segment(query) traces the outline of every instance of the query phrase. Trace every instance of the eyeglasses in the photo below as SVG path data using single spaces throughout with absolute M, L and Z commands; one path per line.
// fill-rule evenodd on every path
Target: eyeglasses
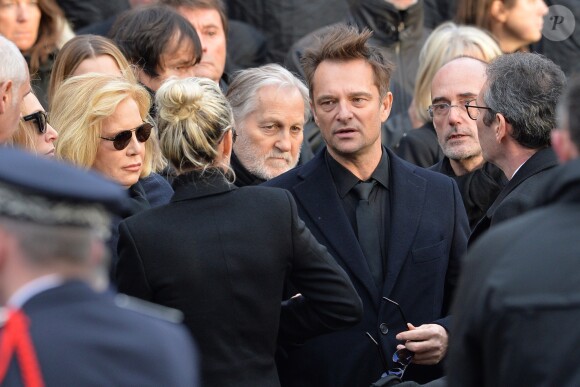
M 392 360 L 395 365 L 395 367 L 387 370 L 382 376 L 393 375 L 402 378 L 407 366 L 411 363 L 413 359 L 414 353 L 405 348 L 396 350 L 392 357 Z M 367 336 L 377 347 L 381 361 L 385 367 L 388 367 L 387 363 L 384 357 L 383 353 L 379 344 L 369 332 L 364 332 Z M 388 298 L 383 296 L 382 299 L 396 306 L 406 326 L 410 325 L 409 324 L 402 309 L 398 303 Z
M 22 117 L 22 120 L 26 122 L 33 120 L 36 122 L 39 132 L 42 134 L 46 133 L 47 129 L 47 113 L 44 111 L 38 111 L 36 112 Z
M 100 136 L 101 139 L 113 142 L 114 148 L 117 150 L 122 150 L 126 148 L 129 144 L 132 138 L 132 133 L 135 132 L 136 137 L 139 142 L 146 142 L 150 136 L 153 126 L 152 124 L 146 122 L 141 125 L 133 129 L 121 131 L 118 134 L 111 138 L 105 137 Z
M 478 116 L 479 118 L 480 110 L 478 109 L 481 109 L 493 111 L 494 110 L 488 107 L 478 106 L 471 104 L 476 100 L 471 100 L 466 103 L 465 106 L 468 116 L 473 120 L 477 120 Z
M 437 104 L 429 105 L 428 110 L 429 115 L 432 119 L 435 118 L 441 118 L 446 117 L 449 113 L 452 107 L 460 108 L 461 110 L 466 111 L 467 109 L 465 104 L 456 105 L 452 105 L 448 103 L 441 103 Z
M 387 373 L 389 375 L 394 375 L 402 378 L 405 371 L 407 367 L 411 362 L 415 353 L 405 348 L 396 350 L 392 357 L 392 361 L 398 366 L 388 370 Z M 409 324 L 401 307 L 398 303 L 388 298 L 383 296 L 382 298 L 386 301 L 396 306 L 406 326 Z

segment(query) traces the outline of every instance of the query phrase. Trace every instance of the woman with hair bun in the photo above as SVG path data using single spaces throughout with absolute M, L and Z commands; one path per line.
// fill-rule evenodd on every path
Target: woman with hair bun
M 360 300 L 349 279 L 323 246 L 319 244 L 298 216 L 295 202 L 289 192 L 275 188 L 255 186 L 238 188 L 231 184 L 233 176 L 229 163 L 233 140 L 233 121 L 231 108 L 215 82 L 201 78 L 169 79 L 158 89 L 156 96 L 161 147 L 178 174 L 174 181 L 175 194 L 169 204 L 127 218 L 120 224 L 119 261 L 116 272 L 119 290 L 132 296 L 180 310 L 184 316 L 184 322 L 198 343 L 202 360 L 202 377 L 204 386 L 280 386 L 274 358 L 278 339 L 297 344 L 315 335 L 351 326 L 359 321 L 362 312 Z M 283 302 L 288 279 L 295 296 Z

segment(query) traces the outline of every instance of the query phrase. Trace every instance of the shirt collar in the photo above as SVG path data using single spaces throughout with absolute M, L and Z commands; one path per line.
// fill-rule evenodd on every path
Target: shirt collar
M 34 279 L 18 289 L 9 299 L 7 303 L 8 306 L 14 308 L 19 309 L 29 300 L 38 294 L 50 289 L 60 286 L 64 281 L 61 276 L 54 274 L 50 274 Z
M 333 158 L 328 151 L 326 151 L 325 158 L 330 171 L 337 188 L 338 193 L 341 198 L 344 198 L 349 192 L 360 180 L 346 168 Z M 371 175 L 371 178 L 376 180 L 380 185 L 389 190 L 389 179 L 390 175 L 389 166 L 389 156 L 383 147 L 382 149 L 382 155 L 378 165 Z

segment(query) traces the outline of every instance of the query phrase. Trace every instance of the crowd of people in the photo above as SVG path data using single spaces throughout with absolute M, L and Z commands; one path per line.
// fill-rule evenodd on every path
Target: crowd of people
M 561 17 L 551 27 L 565 26 L 558 1 L 530 0 L 337 0 L 321 2 L 190 0 L 119 1 L 114 4 L 65 0 L 0 1 L 0 386 L 55 386 L 68 385 L 352 387 L 381 386 L 482 386 L 579 385 L 577 318 L 580 314 L 580 278 L 575 274 L 580 188 L 580 80 L 570 56 L 580 59 L 580 34 L 573 31 L 558 45 L 541 34 L 545 21 Z

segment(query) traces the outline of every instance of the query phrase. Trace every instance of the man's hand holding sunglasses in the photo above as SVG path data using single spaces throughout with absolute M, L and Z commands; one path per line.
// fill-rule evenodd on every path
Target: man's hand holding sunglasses
M 409 330 L 397 334 L 396 339 L 406 343 L 397 345 L 397 350 L 405 348 L 414 353 L 413 359 L 412 363 L 423 365 L 429 365 L 438 364 L 445 356 L 447 352 L 448 342 L 448 336 L 447 332 L 443 326 L 436 324 L 424 324 L 418 327 L 413 326 L 412 324 L 408 323 Z

